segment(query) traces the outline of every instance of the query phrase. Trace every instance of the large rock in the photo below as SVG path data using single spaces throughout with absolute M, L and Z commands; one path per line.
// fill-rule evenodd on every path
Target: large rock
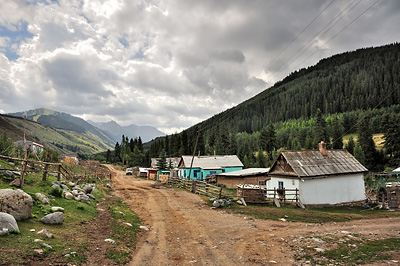
M 63 212 L 54 212 L 56 213 L 52 213 L 45 216 L 41 219 L 41 222 L 45 224 L 62 224 L 63 222 Z
M 33 204 L 33 200 L 31 196 L 20 189 L 15 190 L 11 189 L 0 189 L 0 212 L 4 212 L 10 214 L 18 221 L 27 219 L 31 217 L 32 210 Z
M 8 213 L 0 212 L 0 231 L 7 232 L 5 231 L 12 230 L 19 230 L 17 223 L 14 217 Z

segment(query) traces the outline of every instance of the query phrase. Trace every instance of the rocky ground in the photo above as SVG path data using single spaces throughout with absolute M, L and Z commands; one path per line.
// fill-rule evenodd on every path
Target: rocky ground
M 354 243 L 349 240 L 369 241 L 373 240 L 400 236 L 400 218 L 368 219 L 340 223 L 310 224 L 297 222 L 277 221 L 253 219 L 242 215 L 227 213 L 223 210 L 212 209 L 197 195 L 184 191 L 156 185 L 151 181 L 126 176 L 124 172 L 115 169 L 110 166 L 112 173 L 113 186 L 115 195 L 125 200 L 129 207 L 138 214 L 142 221 L 150 230 L 142 234 L 139 238 L 136 249 L 132 250 L 133 258 L 129 265 L 302 265 L 313 264 L 303 255 L 310 254 L 325 264 L 335 263 L 324 261 L 324 251 L 334 247 L 339 243 Z M 106 261 L 100 264 L 101 257 L 95 258 L 96 250 L 101 249 L 104 244 L 104 238 L 96 236 L 95 232 L 100 230 L 94 230 L 92 238 L 97 237 L 99 242 L 93 242 L 90 249 L 93 257 L 87 265 L 111 265 Z M 377 262 L 369 265 L 398 265 L 400 260 L 399 252 L 390 252 L 390 259 Z M 108 218 L 100 216 L 94 224 L 101 228 Z

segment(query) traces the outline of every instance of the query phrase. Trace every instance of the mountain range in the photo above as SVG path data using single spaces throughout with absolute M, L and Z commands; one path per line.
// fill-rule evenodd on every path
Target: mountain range
M 148 141 L 156 137 L 164 135 L 165 134 L 152 127 L 132 125 L 124 127 L 119 125 L 113 121 L 106 123 L 96 123 L 92 121 L 89 122 L 82 119 L 63 112 L 59 112 L 43 108 L 1 115 L 0 124 L 1 124 L 0 133 L 6 133 L 15 141 L 23 138 L 23 131 L 25 126 L 27 139 L 35 141 L 57 150 L 62 153 L 68 153 L 77 152 L 90 154 L 99 152 L 114 148 L 116 142 L 121 141 L 122 134 L 130 138 L 141 137 L 142 141 Z M 27 118 L 24 126 L 23 117 Z
M 153 127 L 149 126 L 140 126 L 133 124 L 126 126 L 122 126 L 115 122 L 116 121 L 111 121 L 103 123 L 94 122 L 90 120 L 86 121 L 96 127 L 100 129 L 112 137 L 115 142 L 121 142 L 122 135 L 127 136 L 130 138 L 140 137 L 142 140 L 142 142 L 147 142 L 158 137 L 166 135 L 164 133 Z

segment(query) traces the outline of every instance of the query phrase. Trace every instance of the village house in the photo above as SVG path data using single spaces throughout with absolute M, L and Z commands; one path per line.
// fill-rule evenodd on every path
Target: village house
M 44 148 L 44 146 L 38 143 L 31 141 L 26 140 L 24 149 L 26 152 L 27 147 L 29 146 L 31 147 L 31 151 L 35 153 L 42 152 L 43 152 Z M 14 144 L 15 146 L 19 146 L 23 147 L 24 145 L 24 141 L 22 140 L 17 140 L 19 141 L 15 141 Z
M 236 155 L 215 155 L 211 156 L 182 156 L 178 168 L 179 168 L 178 175 L 181 178 L 187 179 L 202 180 L 206 180 L 206 176 L 207 177 L 220 173 L 226 173 L 241 170 L 243 169 L 243 164 Z M 192 169 L 190 169 L 192 163 Z M 193 159 L 193 165 L 192 162 L 192 157 Z M 190 176 L 188 175 L 190 171 Z
M 227 188 L 234 189 L 240 184 L 244 185 L 245 184 L 260 185 L 261 187 L 265 187 L 266 181 L 269 179 L 268 174 L 270 168 L 247 168 L 249 169 L 244 169 L 236 171 L 224 173 L 218 173 L 208 179 L 213 183 L 215 183 L 218 185 L 223 185 Z
M 368 170 L 360 163 L 346 150 L 327 150 L 324 142 L 319 143 L 319 150 L 282 151 L 272 166 L 269 173 L 270 180 L 267 181 L 267 189 L 271 190 L 276 189 L 282 190 L 289 189 L 299 189 L 299 200 L 305 205 L 330 205 L 354 203 L 360 203 L 366 199 L 364 181 L 364 175 Z M 273 195 L 267 195 L 269 198 Z
M 77 153 L 73 154 L 63 155 L 61 158 L 62 161 L 67 164 L 79 164 L 79 153 Z

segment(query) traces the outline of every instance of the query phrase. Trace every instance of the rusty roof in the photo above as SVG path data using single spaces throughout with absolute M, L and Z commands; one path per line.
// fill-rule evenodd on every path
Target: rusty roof
M 309 177 L 335 175 L 367 172 L 368 170 L 351 154 L 345 150 L 327 150 L 327 156 L 322 155 L 320 151 L 316 150 L 300 150 L 298 151 L 282 151 L 280 155 L 282 155 L 290 166 L 300 178 Z M 273 166 L 270 173 L 273 173 Z M 279 159 L 281 156 L 278 156 L 278 161 Z

